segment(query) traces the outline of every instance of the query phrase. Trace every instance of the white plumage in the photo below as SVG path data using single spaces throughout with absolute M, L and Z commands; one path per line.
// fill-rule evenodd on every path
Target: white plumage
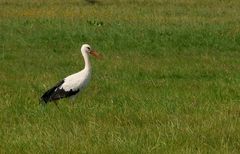
M 90 79 L 91 75 L 91 65 L 89 59 L 89 54 L 90 54 L 96 57 L 99 57 L 98 53 L 95 51 L 91 50 L 91 49 L 90 45 L 86 44 L 83 44 L 81 48 L 81 52 L 83 56 L 85 64 L 85 65 L 84 69 L 63 79 L 63 80 L 58 83 L 53 87 L 47 91 L 42 95 L 41 100 L 46 103 L 51 101 L 55 101 L 60 99 L 63 98 L 75 96 L 87 85 Z
M 82 70 L 82 71 L 69 76 L 64 79 L 64 83 L 60 86 L 60 90 L 62 88 L 66 91 L 70 91 L 72 89 L 74 91 L 78 90 L 78 89 L 80 90 L 86 86 L 90 79 L 91 75 L 91 70 L 89 69 L 86 69 Z

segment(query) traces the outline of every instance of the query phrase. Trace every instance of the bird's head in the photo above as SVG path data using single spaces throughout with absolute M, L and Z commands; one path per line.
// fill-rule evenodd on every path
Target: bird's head
M 101 57 L 99 53 L 98 53 L 94 50 L 92 50 L 90 45 L 88 44 L 83 44 L 81 48 L 81 52 L 84 53 L 90 54 L 91 55 L 97 58 L 100 58 Z

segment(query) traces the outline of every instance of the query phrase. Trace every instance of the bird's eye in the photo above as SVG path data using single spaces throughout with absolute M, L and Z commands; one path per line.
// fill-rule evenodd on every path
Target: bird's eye
M 87 47 L 88 50 L 90 50 L 90 47 Z

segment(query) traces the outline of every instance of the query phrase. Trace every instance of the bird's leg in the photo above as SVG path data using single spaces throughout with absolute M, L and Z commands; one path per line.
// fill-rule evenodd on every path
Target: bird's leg
M 72 104 L 74 104 L 74 99 L 75 101 L 76 96 L 71 96 L 69 99 Z
M 75 107 L 76 107 L 74 100 L 75 100 L 76 96 L 75 94 L 73 97 L 72 95 L 69 99 L 69 101 L 72 105 L 70 106 Z
M 46 107 L 46 104 L 41 102 L 40 105 L 41 112 L 42 111 L 44 111 Z
M 53 101 L 53 102 L 56 106 L 59 110 L 60 109 L 56 101 Z

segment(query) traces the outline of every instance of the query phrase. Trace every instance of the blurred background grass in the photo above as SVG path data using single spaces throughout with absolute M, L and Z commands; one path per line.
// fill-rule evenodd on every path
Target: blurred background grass
M 35 1 L 0 0 L 1 29 L 0 80 L 1 89 L 0 110 L 0 140 L 0 153 L 146 153 L 238 153 L 240 145 L 239 139 L 240 117 L 239 93 L 240 85 L 240 10 L 239 0 L 223 0 L 219 1 L 207 0 L 199 1 L 189 0 L 171 1 L 161 0 L 120 0 L 116 1 L 104 0 L 99 0 L 93 3 L 81 0 L 59 1 L 55 0 L 47 1 L 43 0 Z M 84 43 L 88 43 L 103 54 L 104 60 L 98 61 L 92 58 L 93 68 L 92 80 L 87 88 L 76 100 L 74 104 L 66 100 L 60 101 L 60 111 L 51 103 L 45 109 L 38 105 L 38 99 L 44 91 L 66 76 L 83 68 L 83 62 L 80 52 L 80 46 Z

